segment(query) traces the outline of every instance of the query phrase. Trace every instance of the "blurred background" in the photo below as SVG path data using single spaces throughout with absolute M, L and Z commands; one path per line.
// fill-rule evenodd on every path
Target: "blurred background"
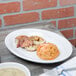
M 76 0 L 0 0 L 0 29 L 9 28 L 9 27 L 22 26 L 30 24 L 38 23 L 43 22 L 48 22 L 53 23 L 56 28 L 59 29 L 60 32 L 75 46 L 76 46 Z

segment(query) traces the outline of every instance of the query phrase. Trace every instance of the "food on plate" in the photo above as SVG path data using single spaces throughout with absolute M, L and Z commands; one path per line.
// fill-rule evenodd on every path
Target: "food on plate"
M 0 76 L 27 76 L 25 74 L 22 70 L 15 68 L 3 68 L 1 69 L 0 70 Z
M 15 37 L 16 41 L 17 48 L 20 47 L 25 49 L 31 52 L 36 51 L 37 51 L 37 54 L 40 59 L 47 60 L 52 60 L 58 57 L 60 53 L 57 47 L 57 46 L 52 43 L 48 43 L 41 37 L 37 36 L 33 36 L 19 35 L 21 36 L 17 36 L 16 39 Z
M 25 48 L 27 49 L 27 50 L 32 52 L 37 50 L 38 45 L 33 45 Z
M 21 46 L 23 48 L 25 48 L 33 45 L 33 42 L 28 38 L 29 39 L 25 39 Z
M 22 35 L 21 36 L 17 36 L 15 39 L 16 44 L 18 49 L 18 47 L 21 47 L 28 46 L 32 44 L 31 40 L 30 42 L 28 36 Z M 26 42 L 26 44 L 23 43 Z
M 36 51 L 38 46 L 43 43 L 45 43 L 45 40 L 42 38 L 38 36 L 31 36 L 29 37 L 32 42 L 33 40 L 33 45 L 26 47 L 27 50 L 32 51 Z
M 38 57 L 44 60 L 52 60 L 58 57 L 60 53 L 56 45 L 55 45 L 51 43 L 46 43 L 39 45 L 37 49 L 37 53 Z
M 31 40 L 33 41 L 35 45 L 39 45 L 45 42 L 46 41 L 42 38 L 38 36 L 31 36 L 30 39 Z
M 36 51 L 38 46 L 43 43 L 45 43 L 45 40 L 42 38 L 38 36 L 32 36 L 20 35 L 21 36 L 17 36 L 15 39 L 15 41 L 18 49 L 18 47 L 24 48 L 31 52 L 34 51 Z

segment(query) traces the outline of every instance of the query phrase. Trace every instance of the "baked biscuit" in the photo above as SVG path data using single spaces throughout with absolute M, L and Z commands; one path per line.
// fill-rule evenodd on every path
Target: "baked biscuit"
M 51 43 L 45 43 L 40 45 L 39 45 L 37 49 L 37 53 L 38 57 L 44 60 L 52 60 L 58 57 L 60 52 L 59 51 L 56 45 L 55 45 Z

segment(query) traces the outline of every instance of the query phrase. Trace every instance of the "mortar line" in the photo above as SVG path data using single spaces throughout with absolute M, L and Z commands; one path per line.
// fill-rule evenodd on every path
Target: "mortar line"
M 74 28 L 61 28 L 63 29 L 59 29 L 59 31 L 61 31 L 70 30 Z
M 76 39 L 76 37 L 72 38 L 68 38 L 68 40 Z
M 39 13 L 39 17 L 40 23 L 42 20 L 42 16 L 40 11 Z
M 73 28 L 73 36 L 75 39 L 75 32 L 76 28 L 74 26 Z
M 58 20 L 56 20 L 56 26 L 58 30 Z
M 60 6 L 59 0 L 57 0 L 57 7 L 61 7 Z
M 4 28 L 4 21 L 3 16 L 0 16 L 1 22 L 2 20 L 2 24 L 1 28 Z
M 18 1 L 19 2 L 21 0 L 10 0 L 12 1 L 8 0 L 9 1 L 5 0 L 7 1 L 0 0 L 0 3 L 4 3 L 13 2 L 17 2 Z
M 20 13 L 24 12 L 23 11 L 23 0 L 20 0 Z
M 66 19 L 67 21 L 67 19 L 76 18 L 75 16 L 72 16 L 70 17 L 59 18 L 53 19 L 42 20 L 45 21 L 51 21 L 58 20 L 62 20 Z
M 17 24 L 5 26 L 4 28 L 8 28 L 13 27 L 22 26 L 26 25 L 24 26 L 31 24 L 40 23 L 40 21 L 37 21 L 28 23 L 21 24 Z M 0 29 L 1 29 L 1 28 L 0 27 Z

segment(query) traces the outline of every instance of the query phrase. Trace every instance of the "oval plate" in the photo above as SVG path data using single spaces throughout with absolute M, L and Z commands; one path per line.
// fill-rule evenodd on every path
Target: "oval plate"
M 38 63 L 54 63 L 63 61 L 71 56 L 73 50 L 72 47 L 71 43 L 65 38 L 53 32 L 40 29 L 19 29 L 21 30 L 17 30 L 7 35 L 7 37 L 5 39 L 5 44 L 6 46 L 9 50 L 11 52 L 15 55 L 25 60 L 26 60 Z M 24 49 L 20 48 L 16 48 L 15 39 L 18 35 L 19 36 L 20 35 L 25 35 L 30 36 L 35 35 L 39 36 L 43 38 L 48 42 L 56 44 L 56 45 L 58 48 L 60 52 L 60 54 L 56 59 L 52 60 L 43 60 L 39 58 L 36 54 L 36 50 L 35 52 L 30 52 Z

